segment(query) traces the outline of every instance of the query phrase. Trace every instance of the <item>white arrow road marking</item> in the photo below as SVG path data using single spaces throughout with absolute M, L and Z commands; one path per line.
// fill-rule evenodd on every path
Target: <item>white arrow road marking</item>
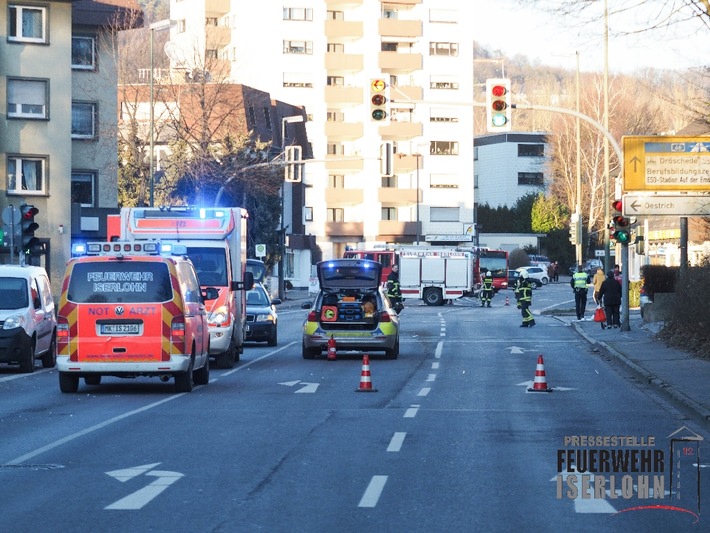
M 145 475 L 158 478 L 148 485 L 105 507 L 106 510 L 137 510 L 141 509 L 171 485 L 183 477 L 183 473 L 168 471 L 153 470 L 145 472 Z M 141 467 L 136 467 L 106 473 L 120 481 L 124 482 L 144 472 L 145 466 Z
M 106 472 L 106 474 L 122 482 L 127 481 L 147 472 L 162 463 L 154 463 L 130 468 Z
M 516 346 L 508 347 L 508 348 L 511 352 L 509 353 L 514 354 L 520 354 L 524 353 L 525 350 L 521 348 Z
M 281 382 L 277 384 L 291 387 L 300 384 L 304 386 L 293 393 L 315 393 L 320 383 L 313 383 L 303 382 L 299 380 L 295 380 L 297 381 Z

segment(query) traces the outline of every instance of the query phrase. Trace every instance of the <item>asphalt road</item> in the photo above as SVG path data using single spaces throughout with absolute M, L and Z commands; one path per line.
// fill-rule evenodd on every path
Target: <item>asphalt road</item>
M 358 392 L 362 368 L 362 353 L 339 353 L 337 361 L 301 359 L 300 330 L 306 311 L 293 307 L 280 310 L 279 346 L 248 345 L 240 363 L 231 370 L 212 370 L 212 381 L 188 394 L 175 394 L 171 381 L 106 379 L 98 388 L 81 384 L 78 394 L 60 394 L 55 371 L 39 369 L 31 376 L 0 368 L 0 484 L 3 496 L 0 508 L 0 530 L 13 532 L 156 531 L 276 532 L 385 531 L 677 531 L 708 530 L 707 518 L 698 517 L 698 499 L 706 505 L 710 475 L 703 475 L 702 441 L 677 439 L 693 434 L 706 440 L 710 437 L 646 387 L 635 381 L 554 317 L 538 316 L 535 329 L 519 328 L 520 316 L 514 305 L 505 306 L 502 291 L 487 310 L 470 301 L 433 308 L 410 302 L 402 315 L 401 352 L 397 361 L 370 355 L 373 393 Z M 568 286 L 546 286 L 533 293 L 533 309 L 570 308 Z M 590 472 L 567 471 L 570 461 L 587 457 Z M 542 369 L 548 392 L 527 392 Z M 629 451 L 629 463 L 614 463 L 608 456 Z M 653 493 L 653 483 L 662 477 L 664 491 Z

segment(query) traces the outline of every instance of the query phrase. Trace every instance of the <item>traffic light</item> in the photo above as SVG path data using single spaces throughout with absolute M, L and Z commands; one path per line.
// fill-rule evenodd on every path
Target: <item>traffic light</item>
M 286 162 L 284 178 L 286 182 L 302 182 L 302 171 L 303 167 L 302 158 L 302 147 L 297 145 L 293 145 L 285 147 L 285 160 Z
M 571 216 L 569 232 L 570 240 L 571 245 L 577 245 L 582 243 L 582 226 L 580 217 L 578 213 L 573 213 Z
M 612 202 L 612 213 L 613 235 L 613 239 L 622 244 L 629 244 L 631 237 L 631 233 L 630 228 L 631 220 L 623 215 L 623 204 L 622 200 L 616 200 Z
M 380 151 L 380 171 L 382 175 L 386 177 L 390 177 L 394 175 L 393 166 L 394 149 L 392 141 L 388 141 L 381 144 Z
M 389 118 L 389 101 L 388 86 L 384 79 L 372 79 L 370 83 L 370 117 L 372 121 L 381 122 Z
M 39 239 L 35 237 L 35 231 L 40 227 L 34 220 L 39 211 L 35 206 L 24 204 L 20 206 L 21 220 L 20 219 L 21 230 L 21 253 L 30 253 L 35 246 L 39 244 Z
M 487 131 L 495 133 L 500 132 L 506 132 L 511 130 L 511 114 L 512 104 L 511 100 L 510 79 L 496 78 L 498 79 L 486 79 L 486 86 Z

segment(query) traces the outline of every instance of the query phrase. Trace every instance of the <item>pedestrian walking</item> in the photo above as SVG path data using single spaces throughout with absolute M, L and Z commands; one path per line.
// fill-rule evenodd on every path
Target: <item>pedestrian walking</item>
M 491 302 L 493 295 L 493 280 L 491 271 L 486 271 L 483 278 L 482 282 L 481 293 L 481 307 L 491 307 Z
M 532 327 L 536 325 L 534 318 L 530 309 L 532 302 L 532 286 L 528 278 L 528 274 L 526 271 L 522 271 L 516 287 L 515 294 L 517 301 L 517 307 L 521 309 L 522 321 L 521 327 Z
M 598 268 L 593 278 L 592 282 L 594 286 L 593 293 L 593 298 L 595 303 L 600 306 L 602 302 L 600 297 L 599 292 L 601 285 L 606 278 L 602 268 Z
M 613 271 L 608 271 L 607 277 L 601 285 L 599 293 L 603 299 L 605 312 L 607 319 L 607 327 L 612 328 L 620 328 L 620 308 L 622 296 L 622 290 L 621 286 L 616 280 Z
M 575 309 L 578 321 L 584 320 L 584 314 L 586 309 L 588 285 L 592 282 L 591 281 L 588 274 L 583 270 L 583 266 L 579 264 L 577 272 L 571 277 L 570 284 L 573 289 L 575 298 Z
M 559 282 L 559 265 L 558 261 L 555 261 L 553 265 L 553 280 L 555 283 Z

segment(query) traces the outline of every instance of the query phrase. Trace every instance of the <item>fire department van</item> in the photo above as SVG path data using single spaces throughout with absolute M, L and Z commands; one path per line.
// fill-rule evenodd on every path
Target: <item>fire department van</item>
M 400 290 L 403 298 L 408 299 L 422 299 L 425 304 L 434 306 L 443 305 L 446 301 L 473 295 L 476 287 L 474 272 L 474 257 L 471 252 L 455 249 L 435 247 L 417 247 L 405 248 L 398 249 Z
M 202 287 L 213 287 L 217 289 L 217 297 L 206 301 L 210 339 L 210 356 L 215 357 L 217 368 L 231 368 L 240 358 L 246 336 L 246 302 L 245 293 L 253 287 L 253 274 L 247 271 L 247 211 L 241 208 L 216 208 L 165 207 L 161 208 L 123 208 L 121 212 L 119 234 L 121 240 L 134 241 L 159 240 L 164 243 L 178 243 L 186 247 L 188 256 L 194 265 Z
M 71 259 L 66 267 L 58 309 L 57 326 L 57 363 L 60 390 L 66 393 L 77 392 L 80 378 L 88 385 L 99 385 L 103 376 L 134 378 L 141 376 L 158 376 L 164 381 L 174 379 L 176 392 L 191 392 L 194 383 L 207 384 L 209 380 L 209 336 L 204 298 L 216 297 L 216 289 L 201 290 L 193 264 L 184 255 L 184 247 L 162 248 L 163 254 L 159 242 L 119 242 L 87 243 L 84 255 Z

